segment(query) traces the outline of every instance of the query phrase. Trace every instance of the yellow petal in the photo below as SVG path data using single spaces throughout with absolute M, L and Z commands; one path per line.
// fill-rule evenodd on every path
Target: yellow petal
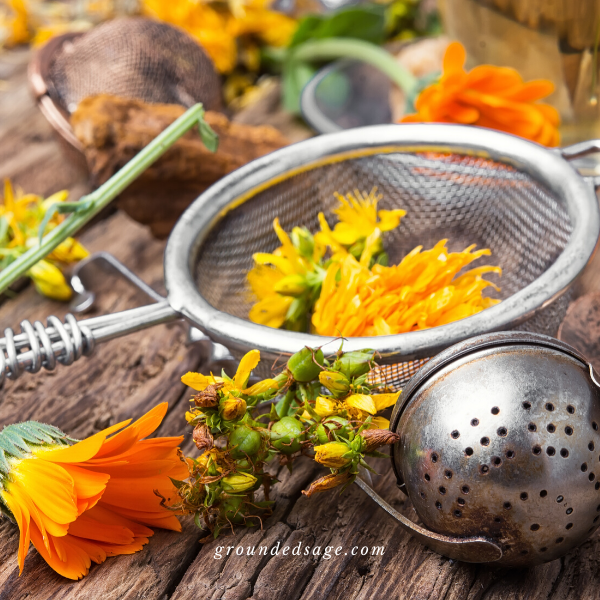
M 239 389 L 243 389 L 248 381 L 251 372 L 258 364 L 260 360 L 260 352 L 257 350 L 250 350 L 241 360 L 233 380 L 235 385 Z
M 314 409 L 317 414 L 321 417 L 325 417 L 334 414 L 335 410 L 335 403 L 330 399 L 322 396 L 318 396 L 315 403 Z
M 377 411 L 377 408 L 371 396 L 367 395 L 359 394 L 354 394 L 345 399 L 345 403 L 354 408 L 365 411 L 372 415 L 375 415 Z
M 181 377 L 181 381 L 186 385 L 198 391 L 203 391 L 210 385 L 223 382 L 223 379 L 220 377 L 210 376 L 206 376 L 199 373 L 189 372 Z
M 372 418 L 371 423 L 369 427 L 369 429 L 389 429 L 389 424 L 390 424 L 389 420 L 383 417 L 377 416 L 376 416 Z
M 376 394 L 371 397 L 375 405 L 377 412 L 382 410 L 395 404 L 402 391 L 399 391 L 395 393 Z
M 72 295 L 72 290 L 67 283 L 62 273 L 56 266 L 45 260 L 41 260 L 29 270 L 28 274 L 32 279 L 37 290 L 43 295 L 56 300 L 65 301 L 70 299 Z
M 243 390 L 243 393 L 250 396 L 262 394 L 270 390 L 276 391 L 279 387 L 278 382 L 273 379 L 265 379 L 255 384 L 249 388 Z

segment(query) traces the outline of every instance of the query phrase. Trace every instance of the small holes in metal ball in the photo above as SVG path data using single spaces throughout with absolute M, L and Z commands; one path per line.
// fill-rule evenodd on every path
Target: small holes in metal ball
M 568 449 L 564 448 L 563 447 L 560 451 L 560 453 L 561 457 L 566 458 L 569 456 L 569 452 Z
M 506 510 L 510 510 L 512 508 L 512 504 L 510 502 L 506 502 L 503 504 L 503 508 Z
M 535 455 L 540 455 L 542 450 L 540 446 L 539 445 L 535 445 L 532 449 L 532 453 Z
M 556 430 L 555 424 L 551 423 L 547 425 L 547 431 L 551 433 L 554 433 Z
M 487 474 L 489 471 L 489 467 L 486 465 L 481 465 L 480 470 L 481 474 Z
M 522 550 L 520 554 L 522 555 L 526 555 L 528 554 L 528 550 Z
M 431 457 L 431 461 L 434 463 L 436 463 L 438 459 L 438 455 L 436 453 L 432 453 Z
M 590 533 L 594 531 L 594 527 L 591 527 L 588 531 L 588 533 Z
M 559 544 L 563 542 L 564 540 L 564 538 L 562 537 L 560 537 L 556 539 L 556 544 Z
M 453 514 L 454 514 L 455 517 L 462 517 L 462 511 L 458 509 L 456 509 Z
M 526 410 L 529 410 L 531 407 L 531 403 L 527 401 L 525 401 L 522 403 L 522 407 Z
M 549 446 L 546 451 L 547 455 L 550 456 L 554 456 L 556 452 L 554 447 L 550 446 Z
M 567 412 L 570 414 L 574 414 L 575 410 L 574 406 L 570 405 L 569 404 L 566 408 Z
M 482 437 L 480 441 L 481 445 L 484 446 L 488 446 L 490 443 L 490 439 L 487 437 Z
M 599 490 L 600 488 L 600 481 L 599 481 L 597 482 L 596 483 L 594 487 L 595 487 L 595 490 Z
M 462 493 L 467 494 L 471 491 L 470 490 L 469 486 L 465 485 L 461 487 L 461 489 Z
M 562 495 L 560 495 L 556 498 L 556 502 L 559 503 L 563 502 L 564 498 Z
M 472 419 L 470 423 L 472 427 L 473 425 L 474 427 L 479 425 L 479 419 L 475 418 L 473 419 Z
M 535 423 L 530 422 L 528 425 L 528 429 L 530 432 L 534 432 L 537 431 L 537 427 Z
M 457 504 L 461 506 L 464 506 L 466 502 L 464 499 L 459 497 L 458 499 L 457 497 Z
M 495 523 L 501 523 L 502 521 L 503 520 L 499 517 L 495 517 L 494 520 Z
M 596 512 L 600 512 L 600 504 L 598 505 L 596 510 L 598 511 Z
M 528 494 L 527 492 L 523 492 L 520 494 L 520 498 L 522 501 L 526 501 L 528 498 Z
M 542 498 L 547 496 L 547 492 L 546 490 L 542 490 L 541 492 L 540 490 L 540 497 L 542 497 Z
M 568 523 L 565 528 L 568 530 L 572 528 L 573 527 L 573 523 Z
M 542 553 L 547 551 L 547 547 L 542 547 L 541 549 L 540 547 L 540 552 L 542 552 Z
M 570 436 L 571 435 L 573 434 L 573 428 L 570 426 L 566 426 L 565 429 L 565 433 Z
M 512 450 L 508 450 L 506 453 L 506 457 L 509 459 L 511 459 L 515 457 L 515 452 Z
M 590 473 L 588 477 L 589 481 L 593 481 L 595 479 L 595 475 L 592 471 L 592 473 Z
M 569 508 L 566 510 L 566 514 L 569 515 L 573 513 L 573 508 Z
M 426 499 L 426 497 L 425 493 L 421 491 L 420 493 L 420 497 L 423 499 Z
M 491 460 L 492 464 L 497 467 L 501 466 L 502 462 L 501 458 L 496 456 L 493 456 Z
M 506 437 L 508 432 L 506 427 L 499 427 L 497 431 L 497 435 L 501 437 Z
M 549 402 L 545 404 L 546 411 L 547 410 L 551 412 L 554 411 L 555 406 L 551 403 Z
M 592 427 L 596 432 L 598 429 L 598 425 L 594 420 L 592 423 Z
M 426 473 L 424 476 L 424 479 L 429 482 L 430 481 L 430 477 L 429 474 Z
M 594 523 L 598 522 L 598 521 L 600 518 L 600 516 L 596 516 L 593 521 Z
M 445 478 L 450 479 L 452 478 L 453 474 L 454 473 L 450 470 L 445 470 L 444 474 Z
M 437 502 L 436 500 L 435 505 L 438 510 L 441 510 L 442 509 L 442 505 L 438 500 Z
M 439 493 L 443 495 L 446 494 L 446 490 L 447 491 L 445 487 L 441 486 L 437 489 L 439 489 Z
M 583 463 L 580 468 L 582 472 L 586 472 L 588 468 L 588 467 L 587 463 Z
M 469 447 L 467 447 L 464 451 L 465 455 L 468 456 L 472 456 L 474 451 L 473 452 L 473 448 Z
M 491 409 L 491 413 L 494 415 L 498 415 L 500 413 L 500 409 L 498 407 L 494 407 Z
M 595 448 L 595 446 L 593 442 L 590 442 L 588 445 L 588 449 L 591 451 L 593 451 Z
M 540 525 L 536 523 L 535 523 L 531 525 L 530 528 L 531 531 L 538 531 L 540 529 Z
M 451 437 L 454 439 L 458 439 L 460 436 L 460 434 L 458 430 L 453 430 L 451 433 Z

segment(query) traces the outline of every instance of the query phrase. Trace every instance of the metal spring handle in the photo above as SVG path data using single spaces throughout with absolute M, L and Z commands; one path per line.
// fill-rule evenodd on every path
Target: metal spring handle
M 0 339 L 0 386 L 7 378 L 16 379 L 24 372 L 36 373 L 43 367 L 48 370 L 54 370 L 57 361 L 64 365 L 70 365 L 81 357 L 91 355 L 97 342 L 108 340 L 158 324 L 180 319 L 180 315 L 169 306 L 168 302 L 164 301 L 147 306 L 132 309 L 113 314 L 77 321 L 73 315 L 67 313 L 64 324 L 57 316 L 48 316 L 46 328 L 39 320 L 32 323 L 27 320 L 21 321 L 21 332 L 17 334 L 10 327 L 4 330 L 4 338 Z

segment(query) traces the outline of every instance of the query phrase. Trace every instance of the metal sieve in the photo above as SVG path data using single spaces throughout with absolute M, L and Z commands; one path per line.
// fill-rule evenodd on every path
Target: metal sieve
M 414 535 L 439 553 L 470 562 L 488 562 L 509 567 L 527 567 L 559 558 L 588 538 L 600 526 L 600 386 L 589 363 L 579 352 L 561 341 L 538 334 L 512 332 L 487 334 L 455 345 L 435 357 L 412 378 L 395 408 L 389 428 L 402 436 L 392 450 L 392 461 L 400 489 L 407 493 L 424 526 L 417 526 L 391 508 L 361 480 L 358 484 Z
M 307 334 L 276 330 L 248 322 L 247 317 L 250 301 L 245 279 L 255 251 L 270 252 L 279 244 L 271 224 L 277 215 L 285 229 L 302 224 L 315 231 L 319 210 L 328 214 L 335 201 L 332 193 L 377 187 L 383 195 L 382 209 L 403 208 L 408 211 L 400 226 L 385 241 L 392 264 L 420 243 L 427 247 L 446 237 L 453 251 L 474 243 L 492 250 L 491 262 L 503 266 L 501 303 L 471 317 L 433 329 L 380 337 L 350 338 L 343 343 L 346 351 L 367 347 L 375 349 L 383 366 L 373 377 L 392 388 L 401 387 L 427 358 L 464 339 L 492 331 L 517 329 L 555 334 L 569 302 L 571 284 L 590 259 L 598 239 L 600 219 L 592 182 L 582 179 L 567 160 L 599 149 L 598 142 L 589 142 L 558 152 L 500 132 L 457 125 L 409 124 L 377 126 L 321 136 L 287 147 L 250 163 L 211 186 L 183 214 L 168 240 L 165 256 L 166 301 L 120 313 L 79 321 L 70 316 L 64 325 L 53 317 L 46 326 L 24 322 L 18 336 L 8 328 L 1 343 L 0 372 L 14 378 L 24 369 L 32 371 L 52 367 L 56 359 L 67 364 L 91 350 L 95 342 L 182 317 L 228 349 L 237 358 L 253 347 L 261 351 L 264 366 L 307 345 L 338 349 L 339 340 Z
M 207 110 L 219 110 L 221 106 L 220 79 L 211 60 L 201 46 L 182 30 L 167 24 L 140 17 L 126 17 L 112 20 L 98 26 L 86 33 L 72 32 L 53 38 L 37 52 L 29 66 L 29 80 L 40 109 L 51 124 L 68 143 L 78 150 L 82 148 L 69 123 L 69 117 L 83 98 L 103 93 L 155 103 L 180 104 L 187 107 L 201 101 Z

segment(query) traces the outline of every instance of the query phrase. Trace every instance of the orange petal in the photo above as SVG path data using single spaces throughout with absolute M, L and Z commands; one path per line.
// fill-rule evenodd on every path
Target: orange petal
M 447 48 L 443 60 L 443 76 L 444 78 L 450 75 L 463 72 L 466 59 L 466 52 L 464 46 L 458 42 L 451 42 Z
M 18 555 L 19 574 L 22 572 L 25 558 L 28 552 L 30 541 L 30 519 L 26 508 L 13 499 L 13 497 L 6 491 L 2 491 L 1 494 L 4 501 L 12 513 L 19 528 L 20 532 Z

